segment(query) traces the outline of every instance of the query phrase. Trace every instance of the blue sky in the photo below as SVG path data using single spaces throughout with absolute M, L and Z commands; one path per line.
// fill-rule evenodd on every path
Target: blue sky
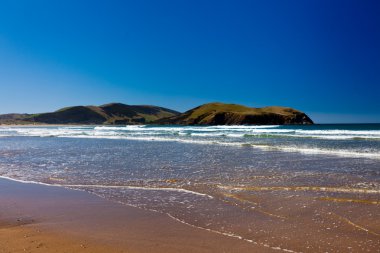
M 380 122 L 380 1 L 320 0 L 210 1 L 201 0 L 119 1 L 45 1 L 1 0 L 0 5 L 0 113 L 21 112 L 41 112 L 54 110 L 69 105 L 121 102 L 131 104 L 153 104 L 184 111 L 202 103 L 215 101 L 243 104 L 256 107 L 271 105 L 290 106 L 306 112 L 317 122 Z

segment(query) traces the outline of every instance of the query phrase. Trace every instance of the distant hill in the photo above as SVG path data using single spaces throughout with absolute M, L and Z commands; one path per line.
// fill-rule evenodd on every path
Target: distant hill
M 313 124 L 313 121 L 304 113 L 294 109 L 290 108 L 273 106 L 260 108 L 252 108 L 240 105 L 234 104 L 212 103 L 208 103 L 187 111 L 184 113 L 167 118 L 159 119 L 154 123 L 161 124 L 188 125 L 247 125 L 251 124 L 264 125 L 299 124 Z
M 313 124 L 313 121 L 303 112 L 290 108 L 273 106 L 260 108 L 252 108 L 240 105 L 234 104 L 213 103 L 205 104 L 190 110 L 182 114 L 176 111 L 161 107 L 145 105 L 129 105 L 118 103 L 112 103 L 99 106 L 76 106 L 63 108 L 54 112 L 35 114 L 8 114 L 0 115 L 0 124 L 112 124 L 116 125 L 141 124 L 162 124 L 185 125 L 250 125 L 248 124 L 267 125 L 298 124 Z
M 76 106 L 63 108 L 54 112 L 35 114 L 8 114 L 0 115 L 0 123 L 3 124 L 60 124 L 146 124 L 165 117 L 169 117 L 181 114 L 180 113 L 166 108 L 147 105 L 129 105 L 118 103 L 112 103 L 99 106 Z

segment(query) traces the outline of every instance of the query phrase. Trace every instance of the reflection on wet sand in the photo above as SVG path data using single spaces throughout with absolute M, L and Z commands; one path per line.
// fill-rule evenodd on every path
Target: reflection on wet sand
M 296 187 L 292 186 L 217 186 L 225 200 L 225 202 L 238 208 L 253 211 L 265 215 L 240 222 L 249 222 L 258 232 L 253 230 L 245 236 L 264 241 L 271 245 L 284 245 L 296 251 L 307 252 L 363 252 L 378 252 L 380 245 L 380 234 L 379 189 L 363 189 L 343 187 L 303 186 Z
M 245 242 L 284 252 L 378 252 L 380 248 L 380 214 L 379 210 L 380 192 L 380 160 L 319 155 L 305 155 L 275 151 L 264 151 L 260 149 L 212 145 L 201 145 L 170 142 L 129 141 L 121 140 L 37 138 L 27 137 L 12 137 L 3 139 L 0 143 L 0 151 L 7 155 L 0 157 L 0 174 L 10 178 L 59 186 L 86 191 L 109 200 L 164 214 L 181 223 L 218 234 L 240 239 Z

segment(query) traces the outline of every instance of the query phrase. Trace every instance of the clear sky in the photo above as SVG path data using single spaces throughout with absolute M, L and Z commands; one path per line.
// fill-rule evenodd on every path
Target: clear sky
M 256 107 L 271 105 L 289 106 L 307 112 L 316 122 L 380 122 L 380 1 L 359 0 L 355 1 L 345 0 L 266 0 L 256 1 L 166 0 L 104 1 L 72 0 L 58 1 L 0 0 L 0 113 L 52 111 L 64 106 L 75 105 L 102 104 L 110 102 L 121 102 L 129 104 L 153 104 L 184 111 L 202 103 L 215 101 L 243 104 Z

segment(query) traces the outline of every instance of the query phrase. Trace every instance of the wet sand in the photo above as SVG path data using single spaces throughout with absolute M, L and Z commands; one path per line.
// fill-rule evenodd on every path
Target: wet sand
M 331 188 L 316 189 L 312 187 L 260 187 L 234 188 L 222 187 L 219 198 L 228 205 L 245 210 L 245 214 L 241 217 L 231 209 L 232 224 L 243 229 L 239 232 L 246 238 L 255 239 L 250 242 L 186 225 L 175 220 L 164 214 L 135 208 L 104 199 L 83 191 L 71 190 L 60 187 L 23 183 L 0 178 L 0 252 L 153 252 L 304 252 L 380 252 L 380 218 L 378 194 L 367 190 L 365 194 L 344 188 Z M 244 226 L 248 224 L 254 229 L 246 234 Z
M 166 215 L 143 210 L 108 201 L 85 192 L 43 185 L 20 183 L 0 178 L 0 252 L 152 252 L 278 252 L 271 249 L 226 236 L 191 227 L 175 221 Z
M 226 191 L 223 196 L 226 203 L 237 206 L 250 212 L 249 218 L 256 229 L 245 235 L 242 230 L 241 234 L 254 238 L 259 242 L 264 242 L 270 245 L 278 245 L 284 249 L 290 249 L 296 252 L 380 252 L 380 204 L 377 191 L 350 188 L 318 187 L 265 187 L 234 188 L 234 190 Z

